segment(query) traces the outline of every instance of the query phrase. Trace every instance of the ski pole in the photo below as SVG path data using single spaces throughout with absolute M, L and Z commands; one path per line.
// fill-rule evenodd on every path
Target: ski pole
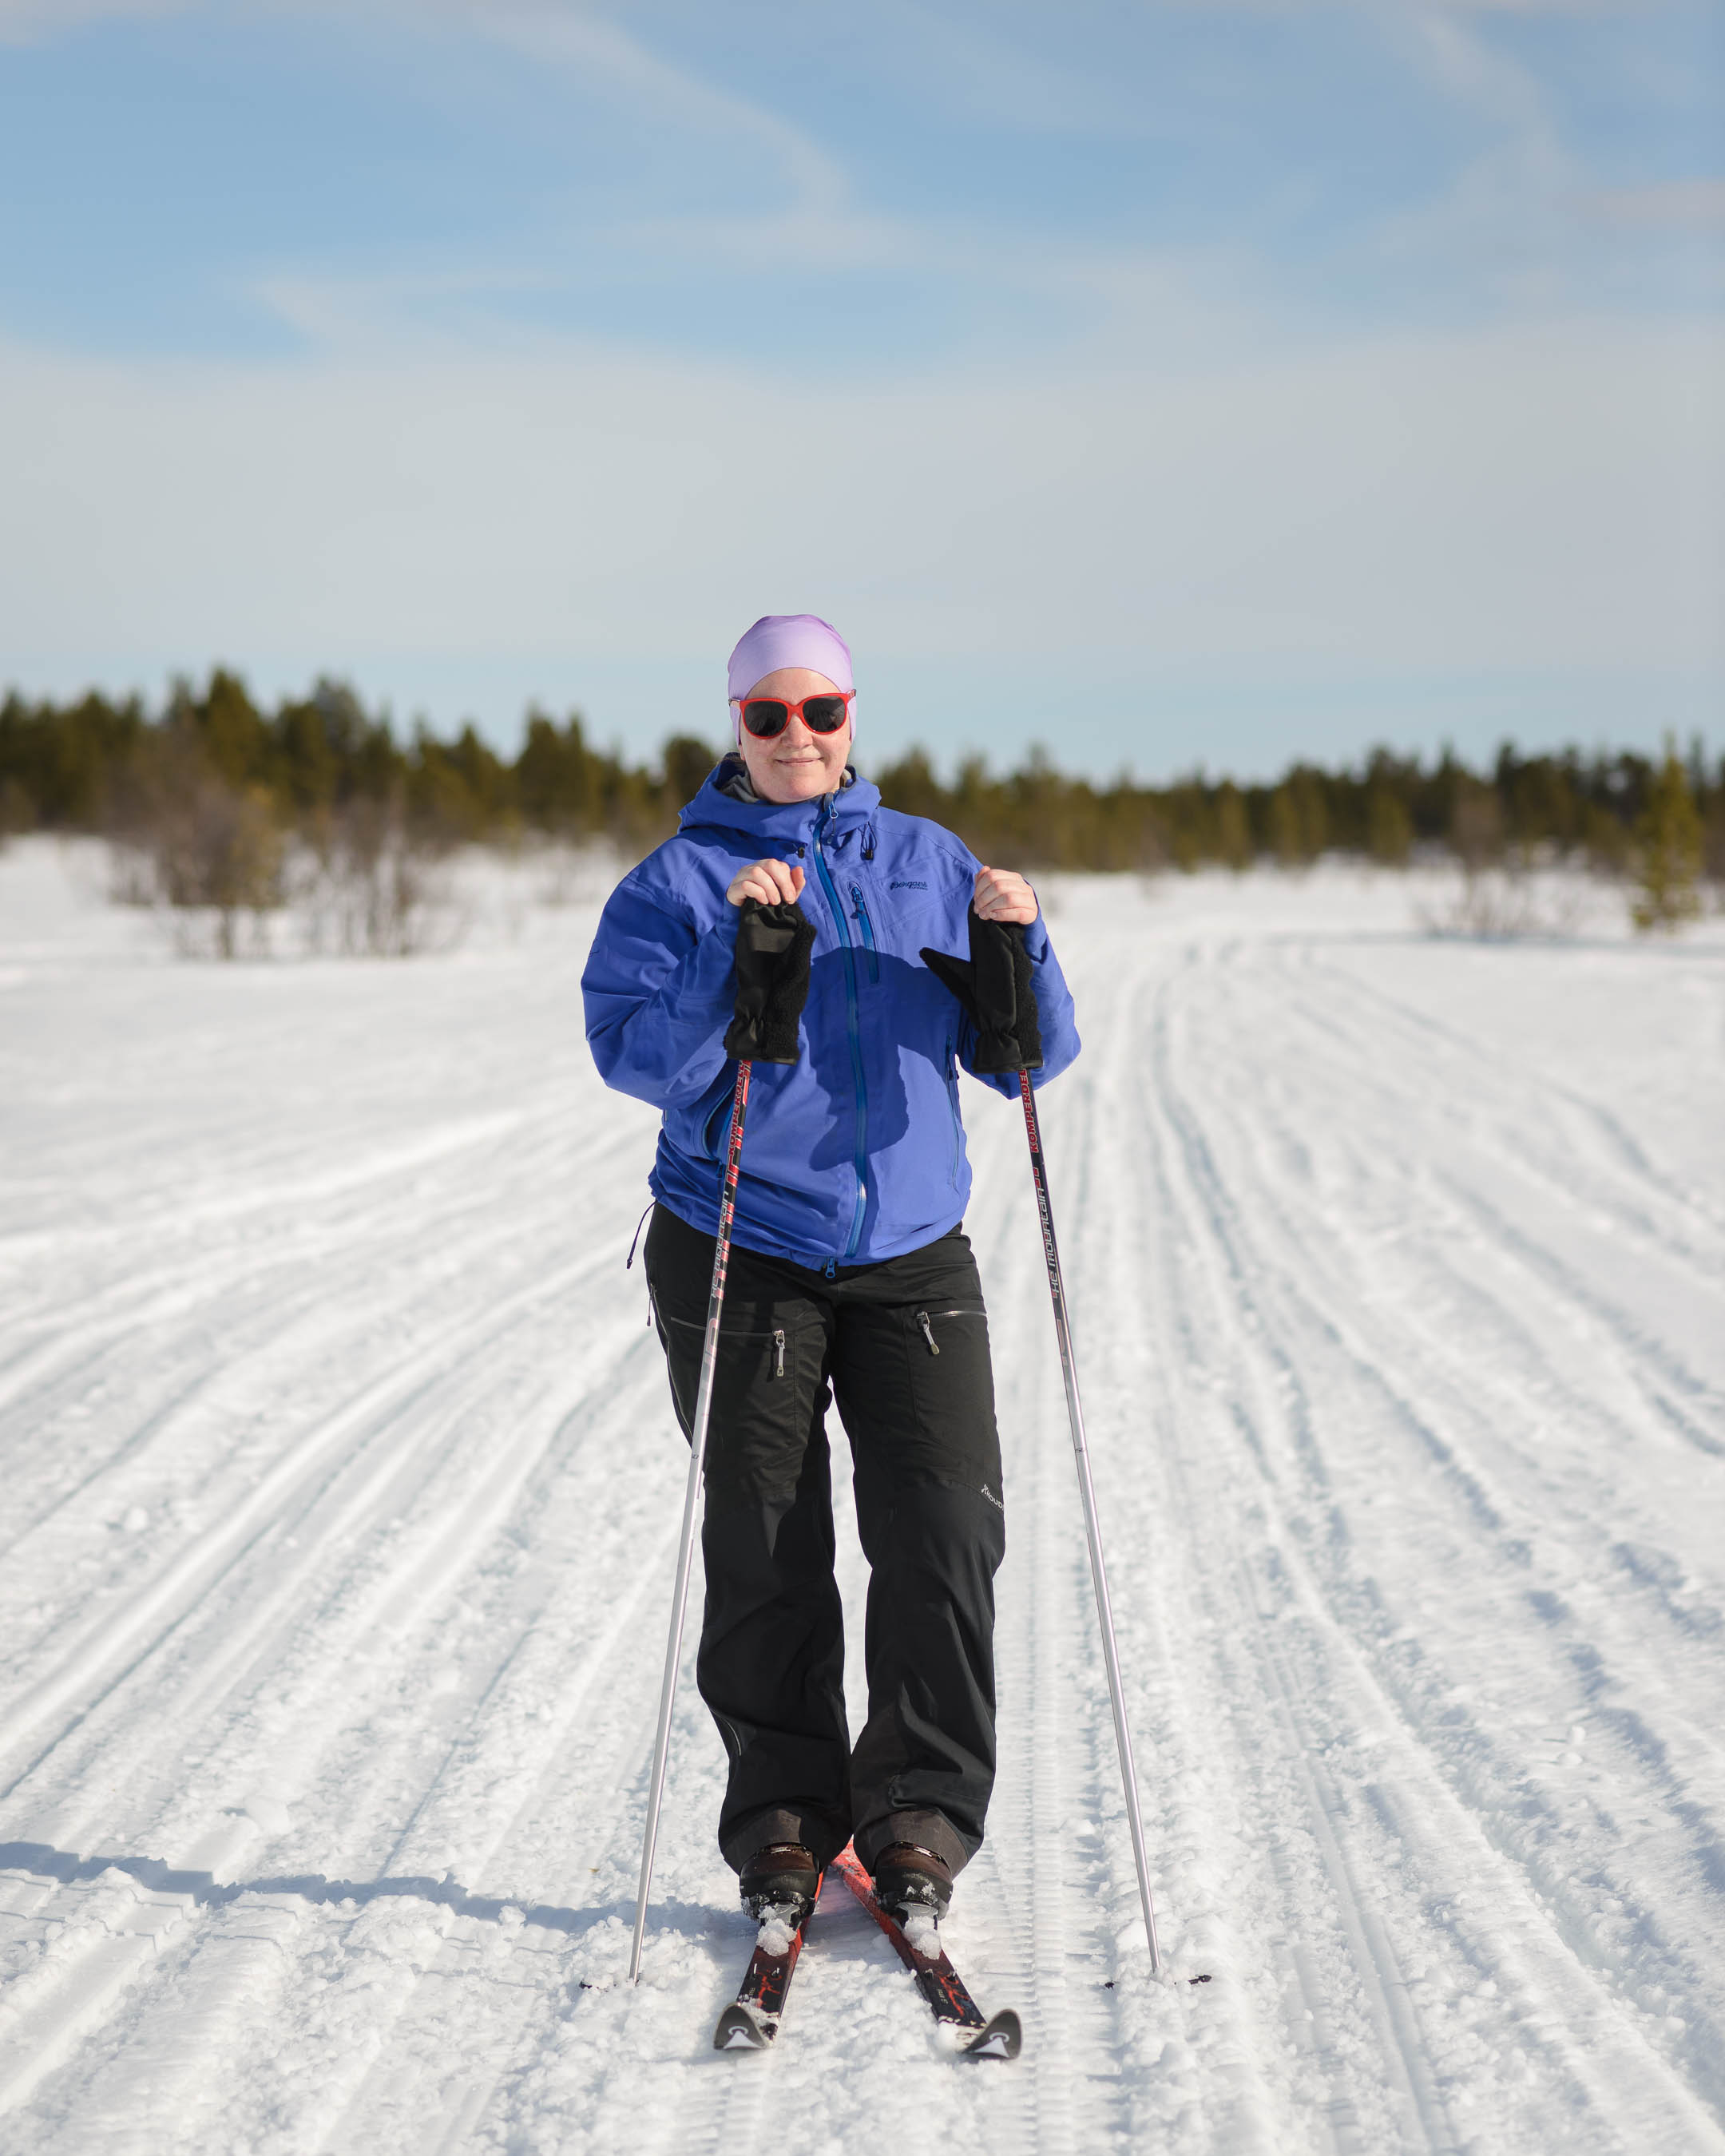
M 691 1453 L 679 1559 L 660 1706 L 629 1969 L 630 1982 L 639 1980 L 661 1805 L 668 1765 L 670 1732 L 685 1618 L 716 1359 L 721 1312 L 724 1296 L 746 1111 L 752 1067 L 751 1059 L 739 1061 L 730 1128 L 702 1357 L 691 1442 Z
M 1068 1317 L 1030 1070 L 1019 1069 L 1019 1085 L 1079 1481 L 1132 1842 L 1153 1974 L 1160 1974 L 1161 1962 L 1136 1774 Z

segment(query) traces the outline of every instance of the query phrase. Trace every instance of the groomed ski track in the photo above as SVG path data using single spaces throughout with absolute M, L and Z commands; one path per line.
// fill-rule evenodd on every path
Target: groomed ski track
M 684 1466 L 629 1243 L 654 1119 L 598 1086 L 581 1045 L 578 983 L 593 906 L 539 909 L 458 954 L 397 965 L 166 963 L 35 841 L 0 858 L 0 2152 L 736 2150 L 767 2134 L 810 2152 L 914 2144 L 1055 2152 L 1725 2152 L 1725 942 L 1447 945 L 1414 934 L 1397 879 L 1070 880 L 1049 893 L 1086 1051 L 1042 1106 L 1170 1975 L 1148 1977 L 1019 1114 L 968 1085 L 975 1241 L 991 1306 L 1009 1507 L 999 1634 L 1002 1762 L 988 1845 L 961 1883 L 948 1939 L 978 2003 L 1023 2013 L 1026 2050 L 1014 2065 L 957 2067 L 872 1922 L 829 1889 L 770 2055 L 718 2057 L 708 2047 L 751 1941 L 711 1837 L 721 1758 L 686 1679 L 642 1984 L 623 1980 Z

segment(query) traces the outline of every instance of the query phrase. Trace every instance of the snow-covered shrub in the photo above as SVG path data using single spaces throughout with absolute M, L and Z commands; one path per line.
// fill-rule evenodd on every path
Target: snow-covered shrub
M 115 836 L 112 895 L 121 902 L 164 906 L 176 914 L 176 940 L 188 954 L 232 958 L 239 953 L 244 925 L 249 916 L 251 947 L 268 947 L 264 918 L 285 903 L 285 844 L 269 796 L 261 788 L 234 786 L 203 765 L 162 770 L 136 796 Z
M 1486 941 L 1545 938 L 1572 935 L 1579 929 L 1586 905 L 1583 879 L 1557 860 L 1541 858 L 1530 849 L 1511 849 L 1498 861 L 1463 860 L 1450 896 L 1436 902 L 1421 904 L 1416 910 L 1416 920 L 1428 934 Z
M 361 799 L 323 819 L 300 853 L 293 879 L 293 911 L 304 947 L 309 953 L 399 957 L 453 947 L 465 932 L 466 920 L 454 893 L 450 847 L 410 824 L 396 805 Z

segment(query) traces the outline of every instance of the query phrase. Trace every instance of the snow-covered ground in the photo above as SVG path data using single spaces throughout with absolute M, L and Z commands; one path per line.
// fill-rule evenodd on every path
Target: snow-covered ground
M 1070 880 L 1047 894 L 1087 1046 L 1044 1107 L 1169 1972 L 1152 1980 L 1139 1922 L 1021 1125 L 1009 1104 L 970 1088 L 976 1240 L 993 1313 L 1011 1535 L 1000 1590 L 1001 1772 L 988 1847 L 960 1884 L 948 1939 L 983 2005 L 1019 2005 L 1028 2041 L 1016 2066 L 955 2066 L 881 1937 L 842 1893 L 819 1914 L 775 2054 L 716 2056 L 708 2037 L 749 1941 L 711 1835 L 721 1755 L 685 1680 L 643 1983 L 624 1974 L 684 1463 L 628 1241 L 643 1204 L 653 1119 L 598 1086 L 581 1043 L 578 984 L 594 906 L 496 905 L 458 952 L 404 963 L 184 963 L 146 918 L 104 906 L 89 854 L 32 840 L 0 860 L 0 2150 L 166 2152 L 1165 2148 L 1183 2152 L 1725 2152 L 1725 942 L 1717 921 L 1676 945 L 1631 945 L 1615 901 L 1569 941 L 1489 946 L 1422 937 L 1404 879 Z

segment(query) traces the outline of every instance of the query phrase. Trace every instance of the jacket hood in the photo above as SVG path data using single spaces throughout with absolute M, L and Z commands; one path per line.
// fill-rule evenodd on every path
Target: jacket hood
M 835 835 L 861 832 L 865 855 L 873 855 L 875 825 L 881 803 L 878 788 L 848 767 L 841 787 L 833 793 L 792 803 L 769 803 L 753 793 L 741 757 L 731 752 L 714 768 L 694 798 L 680 812 L 679 829 L 685 833 L 705 826 L 743 834 L 752 844 L 808 844 L 823 811 L 829 813 Z

